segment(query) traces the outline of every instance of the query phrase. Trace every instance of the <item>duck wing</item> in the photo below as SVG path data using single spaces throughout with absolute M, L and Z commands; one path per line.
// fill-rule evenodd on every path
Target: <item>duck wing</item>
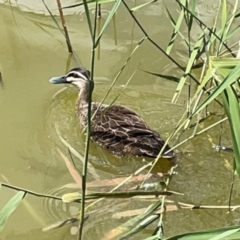
M 158 133 L 148 127 L 144 120 L 142 120 L 138 114 L 131 110 L 125 107 L 117 105 L 107 107 L 101 107 L 94 116 L 92 120 L 92 128 L 91 137 L 95 142 L 111 151 L 112 152 L 117 155 L 124 155 L 128 153 L 131 153 L 135 155 L 140 156 L 156 157 L 163 146 L 165 142 L 163 141 Z M 169 158 L 173 157 L 174 153 L 170 152 L 164 156 Z M 165 147 L 165 151 L 170 149 L 168 145 Z

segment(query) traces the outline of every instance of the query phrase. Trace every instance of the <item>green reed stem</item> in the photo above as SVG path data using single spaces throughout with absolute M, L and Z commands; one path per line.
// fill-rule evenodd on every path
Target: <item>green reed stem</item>
M 85 215 L 85 206 L 86 186 L 87 174 L 88 162 L 89 148 L 90 144 L 91 124 L 91 107 L 92 99 L 93 79 L 94 74 L 95 56 L 95 50 L 97 46 L 95 48 L 95 43 L 97 26 L 98 6 L 98 0 L 96 0 L 95 11 L 94 23 L 94 27 L 93 31 L 90 25 L 91 24 L 90 17 L 88 21 L 89 27 L 89 28 L 92 38 L 92 49 L 91 64 L 90 83 L 89 93 L 88 106 L 88 112 L 87 127 L 86 144 L 85 148 L 84 161 L 82 173 L 82 188 L 81 209 L 81 215 L 79 224 L 78 239 L 81 240 L 82 238 L 82 232 L 84 223 Z M 84 3 L 85 11 L 89 13 L 88 5 L 87 4 L 86 0 L 84 0 Z
M 158 228 L 159 230 L 158 229 L 156 236 L 157 234 L 158 239 L 162 239 L 163 237 L 163 221 L 164 211 L 165 213 L 164 209 L 165 205 L 166 196 L 167 195 L 163 196 L 161 200 L 162 200 L 160 209 L 161 215 L 160 213 L 160 218 L 158 224 Z M 165 191 L 167 191 L 168 187 L 169 187 L 170 181 L 175 169 L 178 166 L 173 166 L 170 171 L 170 173 L 169 177 L 168 177 L 166 182 L 166 186 L 164 190 Z
M 4 183 L 0 183 L 1 186 L 15 190 L 20 191 L 22 191 L 26 193 L 26 194 L 33 195 L 33 196 L 46 198 L 62 201 L 62 197 L 52 195 L 44 194 L 36 192 L 23 188 L 15 186 L 10 184 Z

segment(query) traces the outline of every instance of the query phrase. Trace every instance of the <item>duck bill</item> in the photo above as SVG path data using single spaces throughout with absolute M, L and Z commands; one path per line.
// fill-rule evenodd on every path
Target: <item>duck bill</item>
M 54 77 L 49 80 L 50 83 L 55 84 L 60 84 L 69 83 L 66 81 L 66 77 L 64 76 L 60 76 L 58 77 Z

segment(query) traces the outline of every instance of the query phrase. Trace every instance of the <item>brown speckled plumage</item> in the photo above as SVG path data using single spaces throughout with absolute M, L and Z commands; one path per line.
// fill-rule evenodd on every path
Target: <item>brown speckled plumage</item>
M 118 105 L 109 106 L 104 104 L 100 105 L 100 103 L 92 102 L 91 110 L 92 108 L 91 134 L 91 138 L 94 142 L 110 151 L 117 156 L 123 156 L 127 154 L 132 154 L 138 156 L 144 156 L 154 158 L 157 156 L 165 143 L 157 132 L 149 128 L 145 122 L 137 113 L 125 107 Z M 76 104 L 77 114 L 81 124 L 85 127 L 87 123 L 88 102 L 89 88 L 90 87 L 89 72 L 84 68 L 76 68 L 71 70 L 68 74 L 60 78 L 62 80 L 58 81 L 56 77 L 49 80 L 53 83 L 63 83 L 65 77 L 65 83 L 70 83 L 78 87 L 80 91 L 78 100 Z M 165 158 L 173 158 L 175 154 L 173 150 L 166 154 L 162 156 Z M 165 151 L 171 148 L 166 144 Z

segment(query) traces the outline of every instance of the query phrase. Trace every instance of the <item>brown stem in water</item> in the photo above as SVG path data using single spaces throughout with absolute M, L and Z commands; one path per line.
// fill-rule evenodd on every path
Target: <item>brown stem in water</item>
M 57 3 L 60 16 L 61 21 L 65 35 L 66 39 L 66 41 L 68 48 L 69 53 L 73 53 L 73 52 L 69 36 L 67 29 L 66 24 L 64 17 L 64 15 L 62 9 L 60 0 L 57 0 Z

